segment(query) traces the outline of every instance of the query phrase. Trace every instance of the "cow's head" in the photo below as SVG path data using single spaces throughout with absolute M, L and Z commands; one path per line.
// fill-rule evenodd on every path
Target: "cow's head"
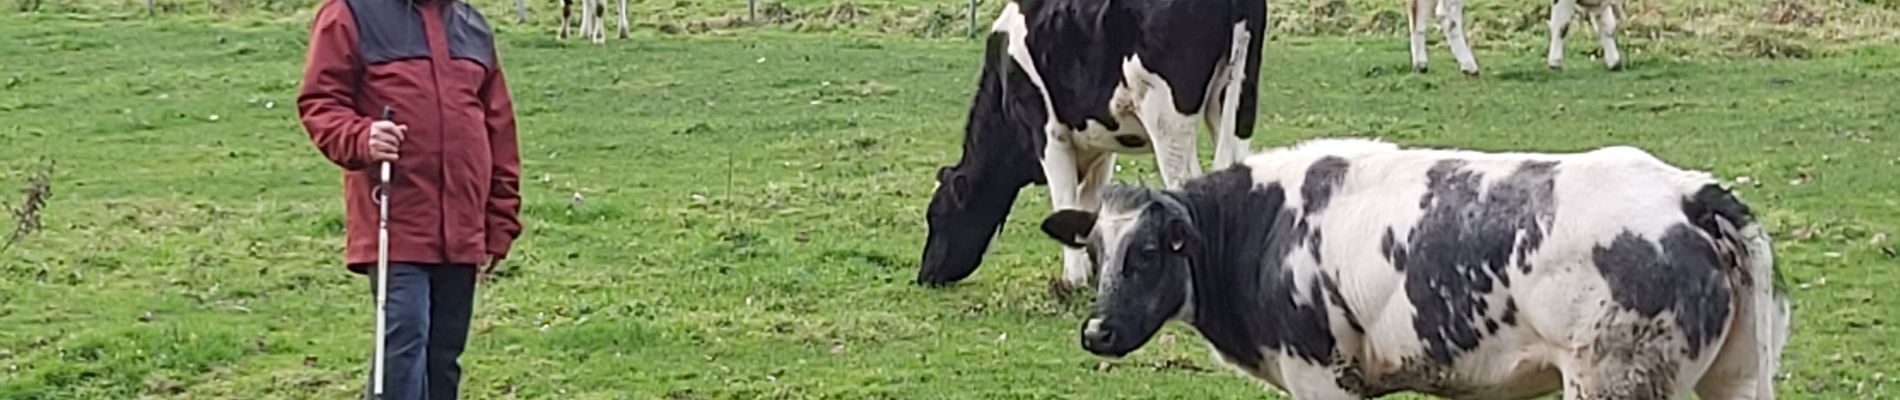
M 980 264 L 991 241 L 1000 229 L 1021 189 L 1030 184 L 1044 181 L 1038 156 L 1045 140 L 1040 129 L 1046 119 L 1041 92 L 1034 89 L 1027 75 L 1013 64 L 1004 53 L 1007 47 L 1005 35 L 995 34 L 989 39 L 983 71 L 968 116 L 961 160 L 955 165 L 941 168 L 937 174 L 937 187 L 926 212 L 929 229 L 917 283 L 934 286 L 959 281 L 969 276 Z
M 917 278 L 917 283 L 935 286 L 959 281 L 969 276 L 980 264 L 993 238 L 1006 219 L 1011 207 L 1021 188 L 1021 184 L 998 184 L 998 180 L 984 176 L 979 169 L 950 166 L 938 170 L 937 187 L 926 211 L 926 220 L 929 227 L 921 265 Z
M 1053 239 L 1071 248 L 1086 248 L 1092 261 L 1101 268 L 1095 310 L 1081 329 L 1081 345 L 1090 352 L 1100 355 L 1118 357 L 1140 348 L 1167 322 L 1181 313 L 1190 293 L 1190 260 L 1199 247 L 1200 237 L 1185 207 L 1170 193 L 1146 188 L 1115 185 L 1104 189 L 1101 215 L 1077 210 L 1061 210 L 1046 218 L 1041 227 Z

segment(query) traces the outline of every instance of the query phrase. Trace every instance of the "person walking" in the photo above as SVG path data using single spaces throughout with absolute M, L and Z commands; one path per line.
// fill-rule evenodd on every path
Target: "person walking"
M 459 359 L 465 347 L 477 281 L 504 261 L 514 240 L 521 234 L 518 149 L 515 116 L 490 26 L 475 8 L 460 0 L 323 0 L 311 28 L 308 53 L 298 103 L 300 119 L 317 151 L 342 169 L 347 243 L 344 263 L 351 272 L 371 278 L 378 259 L 378 208 L 376 192 L 382 162 L 394 168 L 387 186 L 388 271 L 385 340 L 384 400 L 457 399 L 462 370 Z M 386 108 L 394 112 L 393 121 L 379 118 Z M 372 294 L 377 290 L 375 279 L 369 278 Z

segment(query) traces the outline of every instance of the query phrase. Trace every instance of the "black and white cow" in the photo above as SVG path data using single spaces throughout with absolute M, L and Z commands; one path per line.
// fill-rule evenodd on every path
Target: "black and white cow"
M 1054 209 L 1096 210 L 1099 191 L 1112 176 L 1116 154 L 1154 153 L 1164 182 L 1172 187 L 1202 172 L 1195 140 L 1198 123 L 1207 123 L 1213 135 L 1216 167 L 1234 163 L 1246 155 L 1255 120 L 1257 77 L 1266 16 L 1264 0 L 1016 0 L 1007 4 L 992 28 L 975 97 L 969 111 L 962 158 L 955 166 L 941 168 L 927 217 L 930 229 L 917 282 L 935 286 L 964 279 L 975 270 L 1022 188 L 1033 183 L 1047 184 Z M 1091 270 L 1081 252 L 1064 252 L 1064 283 L 1084 285 Z
M 1082 325 L 1081 346 L 1096 354 L 1117 357 L 1138 349 L 1170 319 L 1191 323 L 1227 363 L 1302 400 L 1361 399 L 1405 390 L 1456 398 L 1521 399 L 1562 389 L 1565 399 L 1668 399 L 1692 390 L 1705 399 L 1773 399 L 1773 377 L 1788 330 L 1789 305 L 1777 279 L 1769 239 L 1748 208 L 1707 174 L 1677 169 L 1635 148 L 1617 147 L 1572 154 L 1512 154 L 1406 149 L 1373 141 L 1325 140 L 1253 156 L 1236 166 L 1205 175 L 1174 191 L 1116 185 L 1105 191 L 1101 214 L 1063 210 L 1044 219 L 1043 230 L 1064 245 L 1083 248 L 1102 265 L 1096 312 Z
M 1622 68 L 1622 57 L 1614 39 L 1615 33 L 1621 22 L 1625 17 L 1624 0 L 1554 0 L 1552 8 L 1552 14 L 1549 22 L 1550 36 L 1548 67 L 1552 69 L 1561 69 L 1564 51 L 1564 41 L 1575 13 L 1581 9 L 1595 26 L 1602 53 L 1602 60 L 1612 71 Z
M 1436 15 L 1447 44 L 1462 72 L 1468 75 L 1479 75 L 1479 67 L 1464 34 L 1465 22 L 1463 14 L 1466 0 L 1408 0 L 1410 19 L 1410 49 L 1415 71 L 1426 72 L 1428 64 L 1426 36 Z M 1564 50 L 1564 41 L 1575 13 L 1579 10 L 1584 11 L 1596 27 L 1598 38 L 1602 47 L 1603 60 L 1611 70 L 1621 69 L 1621 55 L 1613 37 L 1624 15 L 1623 0 L 1553 0 L 1549 22 L 1550 36 L 1548 66 L 1553 69 L 1561 69 Z
M 559 40 L 568 38 L 568 30 L 572 13 L 572 9 L 577 1 L 581 2 L 582 13 L 577 34 L 588 39 L 595 44 L 600 44 L 605 42 L 604 28 L 606 24 L 606 0 L 565 0 L 561 0 L 562 10 L 562 17 L 557 33 Z M 627 17 L 627 0 L 619 0 L 618 35 L 619 39 L 628 39 L 630 26 Z

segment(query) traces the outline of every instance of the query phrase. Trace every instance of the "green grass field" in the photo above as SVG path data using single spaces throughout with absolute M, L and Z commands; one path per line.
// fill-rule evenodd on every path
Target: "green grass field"
M 1215 363 L 1193 332 L 1178 326 L 1128 359 L 1103 362 L 1074 345 L 1083 300 L 1057 300 L 1045 286 L 1060 270 L 1057 247 L 1033 228 L 1048 207 L 1042 187 L 1027 190 L 983 269 L 961 286 L 941 290 L 913 287 L 934 168 L 955 160 L 981 48 L 979 41 L 851 33 L 803 34 L 774 29 L 676 37 L 649 30 L 602 47 L 554 41 L 538 27 L 507 32 L 501 45 L 522 122 L 526 232 L 506 273 L 482 288 L 467 365 L 466 398 L 687 399 L 1263 398 L 1270 392 Z M 43 228 L 0 255 L 0 399 L 343 399 L 361 390 L 373 322 L 367 281 L 342 270 L 339 173 L 313 150 L 296 119 L 294 100 L 303 55 L 304 21 L 213 18 L 145 21 L 53 14 L 0 16 L 0 185 L 10 206 L 44 156 L 58 161 Z M 1611 73 L 1586 56 L 1594 41 L 1573 38 L 1569 70 L 1548 72 L 1536 37 L 1480 45 L 1483 78 L 1460 77 L 1443 47 L 1434 47 L 1432 75 L 1411 74 L 1402 37 L 1286 36 L 1268 43 L 1258 148 L 1324 136 L 1366 135 L 1408 144 L 1497 150 L 1568 151 L 1623 144 L 1640 146 L 1675 164 L 1751 180 L 1741 191 L 1772 229 L 1797 315 L 1779 391 L 1788 399 L 1900 399 L 1900 273 L 1891 236 L 1900 226 L 1900 97 L 1900 45 L 1849 44 L 1802 60 L 1674 54 L 1657 39 L 1633 45 L 1630 70 Z M 1124 156 L 1120 180 L 1157 179 L 1150 159 Z

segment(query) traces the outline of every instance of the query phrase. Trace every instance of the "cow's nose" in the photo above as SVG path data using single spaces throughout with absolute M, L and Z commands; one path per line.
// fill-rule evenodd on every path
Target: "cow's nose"
M 1086 321 L 1082 334 L 1084 347 L 1088 349 L 1103 349 L 1112 345 L 1114 337 L 1114 331 L 1105 325 L 1102 318 L 1096 317 Z

